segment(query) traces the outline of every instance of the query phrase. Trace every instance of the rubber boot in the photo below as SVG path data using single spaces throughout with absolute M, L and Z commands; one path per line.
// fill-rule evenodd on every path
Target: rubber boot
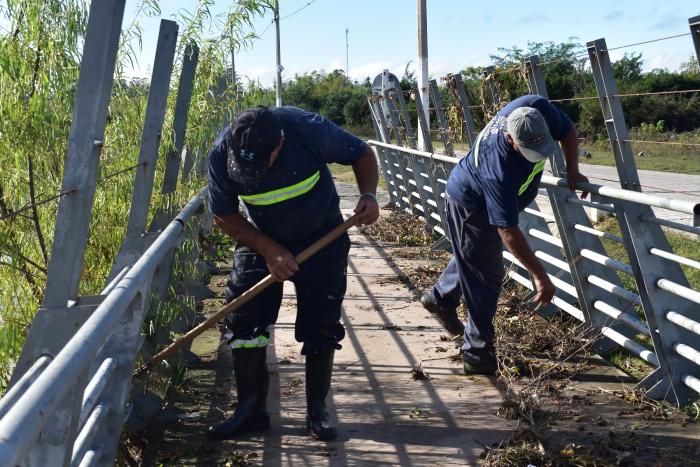
M 307 406 L 307 428 L 310 435 L 316 439 L 324 441 L 335 439 L 337 436 L 337 429 L 331 424 L 329 415 L 326 410 L 326 398 L 329 391 L 332 372 L 333 359 L 335 350 L 332 348 L 328 348 L 320 351 L 312 355 L 306 355 L 306 384 Z
M 270 425 L 270 419 L 265 408 L 269 385 L 269 376 L 266 358 L 266 347 L 249 349 L 233 349 L 233 364 L 237 390 L 238 404 L 233 416 L 218 425 L 209 428 L 208 437 L 214 439 L 229 439 L 244 433 L 268 429 Z
M 439 304 L 433 293 L 429 291 L 422 295 L 420 301 L 425 308 L 436 317 L 443 327 L 454 336 L 464 334 L 464 325 L 458 317 L 456 309 L 448 309 Z

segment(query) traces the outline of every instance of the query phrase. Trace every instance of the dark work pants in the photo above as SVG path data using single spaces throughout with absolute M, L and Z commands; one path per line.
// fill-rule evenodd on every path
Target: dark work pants
M 342 303 L 346 289 L 347 260 L 350 244 L 349 236 L 345 234 L 300 265 L 299 271 L 290 279 L 295 285 L 297 300 L 297 316 L 295 324 L 295 339 L 303 343 L 302 354 L 312 354 L 329 347 L 340 348 L 338 342 L 344 338 L 345 332 L 340 320 Z M 231 332 L 228 337 L 232 348 L 253 348 L 267 345 L 269 334 L 268 327 L 276 322 L 282 299 L 283 283 L 276 282 L 228 317 L 226 323 Z M 246 291 L 269 274 L 264 257 L 241 245 L 234 253 L 233 268 L 227 282 L 226 299 L 228 303 Z M 332 225 L 306 241 L 284 245 L 295 256 L 336 225 Z
M 446 308 L 456 308 L 459 304 L 459 297 L 463 295 L 468 311 L 468 318 L 465 324 L 464 351 L 473 348 L 482 348 L 488 343 L 493 342 L 494 336 L 493 319 L 496 311 L 504 274 L 502 255 L 502 242 L 496 227 L 489 224 L 487 213 L 479 210 L 467 209 L 446 197 L 446 207 L 449 234 L 453 250 L 453 257 L 433 288 L 433 293 L 439 304 Z

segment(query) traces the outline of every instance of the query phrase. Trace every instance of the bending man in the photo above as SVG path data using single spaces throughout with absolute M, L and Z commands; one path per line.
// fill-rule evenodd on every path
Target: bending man
M 294 260 L 295 256 L 342 222 L 338 195 L 327 164 L 333 162 L 352 165 L 361 196 L 355 210 L 360 224 L 371 224 L 378 218 L 379 210 L 375 195 L 378 179 L 376 159 L 368 145 L 323 117 L 294 107 L 263 108 L 257 107 L 244 112 L 220 134 L 209 156 L 209 194 L 216 225 L 237 242 L 232 270 L 227 283 L 227 301 L 233 300 L 270 273 L 277 282 L 227 318 L 229 342 L 233 352 L 238 405 L 232 417 L 209 429 L 209 437 L 219 439 L 232 438 L 239 434 L 269 428 L 270 420 L 266 408 L 268 377 L 266 354 L 270 326 L 276 322 L 282 298 L 282 282 L 289 279 L 294 283 L 297 296 L 296 340 L 303 343 L 301 352 L 306 359 L 307 428 L 313 436 L 322 440 L 334 439 L 338 432 L 330 423 L 325 404 L 330 385 L 334 352 L 346 333 L 339 321 L 346 287 L 347 254 L 351 243 L 346 233 L 300 266 Z M 239 212 L 239 198 L 247 212 L 247 219 Z
M 439 319 L 448 331 L 454 334 L 464 333 L 462 352 L 465 373 L 494 374 L 497 366 L 494 347 L 494 317 L 504 275 L 501 249 L 503 245 L 528 269 L 536 289 L 535 302 L 550 303 L 555 288 L 518 227 L 518 214 L 535 199 L 546 159 L 556 151 L 558 140 L 566 160 L 567 180 L 572 191 L 575 183 L 588 180 L 578 172 L 578 135 L 569 117 L 542 97 L 528 94 L 514 100 L 497 113 L 480 134 L 469 154 L 456 165 L 449 177 L 446 190 L 446 207 L 449 231 L 454 255 L 432 290 L 421 296 L 422 304 Z M 462 294 L 469 312 L 466 324 L 460 322 L 455 313 Z

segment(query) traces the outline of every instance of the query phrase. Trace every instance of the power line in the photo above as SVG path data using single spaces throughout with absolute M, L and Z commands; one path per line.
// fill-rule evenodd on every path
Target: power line
M 300 12 L 309 6 L 316 2 L 316 0 L 309 0 L 305 5 L 301 7 L 289 14 L 285 16 L 280 18 L 280 20 L 286 19 Z
M 688 90 L 663 91 L 650 92 L 630 93 L 616 94 L 612 97 L 626 97 L 638 96 L 661 95 L 678 94 L 685 93 L 689 93 L 700 92 L 700 89 L 692 89 Z
M 597 96 L 580 96 L 578 97 L 567 98 L 559 99 L 550 99 L 549 102 L 566 102 L 575 101 L 586 100 L 599 99 L 599 97 Z
M 77 191 L 76 187 L 59 193 L 55 195 L 42 200 L 35 203 L 29 203 L 23 207 L 15 211 L 10 212 L 7 216 L 0 217 L 0 221 L 4 221 L 16 217 L 26 211 L 45 204 L 73 193 Z
M 670 39 L 682 37 L 691 35 L 691 33 L 685 33 L 669 36 L 663 37 L 646 41 L 639 42 L 615 47 L 606 49 L 601 51 L 611 51 L 629 47 L 646 44 L 657 42 Z
M 128 172 L 136 168 L 141 166 L 145 166 L 146 165 L 145 161 L 140 163 L 136 164 L 120 170 L 114 172 L 106 175 L 97 180 L 97 183 L 100 183 L 110 179 L 119 175 L 123 173 Z
M 16 217 L 24 212 L 29 210 L 51 202 L 78 191 L 75 187 L 44 199 L 35 203 L 28 202 L 25 206 L 17 210 L 9 212 L 6 216 L 0 217 L 0 222 Z M 98 179 L 96 183 L 102 183 L 121 174 L 131 171 L 146 164 L 142 162 L 106 175 Z

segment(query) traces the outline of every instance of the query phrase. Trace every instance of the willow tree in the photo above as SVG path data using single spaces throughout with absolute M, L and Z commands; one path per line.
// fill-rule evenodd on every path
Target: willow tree
M 60 190 L 89 6 L 88 0 L 4 0 L 0 5 L 0 182 L 0 394 L 4 391 L 34 315 L 42 300 L 57 208 L 60 197 L 68 195 Z M 146 16 L 159 16 L 160 10 L 158 0 L 141 0 L 123 27 L 100 167 L 100 172 L 80 294 L 95 294 L 103 287 L 113 259 L 124 237 L 133 181 L 133 167 L 136 163 L 148 91 L 148 80 L 128 78 L 125 71 L 133 68 L 140 53 L 144 31 L 138 22 Z M 230 109 L 230 86 L 222 85 L 231 51 L 250 45 L 256 36 L 252 29 L 253 18 L 270 10 L 269 0 L 246 0 L 233 3 L 226 12 L 212 15 L 213 0 L 192 0 L 192 7 L 180 10 L 176 18 L 180 25 L 178 52 L 165 128 L 171 128 L 175 91 L 186 44 L 193 40 L 199 45 L 200 55 L 191 107 L 186 145 L 201 157 Z M 182 201 L 205 183 L 195 177 L 180 185 L 174 201 Z M 168 148 L 170 134 L 165 131 L 161 151 Z

